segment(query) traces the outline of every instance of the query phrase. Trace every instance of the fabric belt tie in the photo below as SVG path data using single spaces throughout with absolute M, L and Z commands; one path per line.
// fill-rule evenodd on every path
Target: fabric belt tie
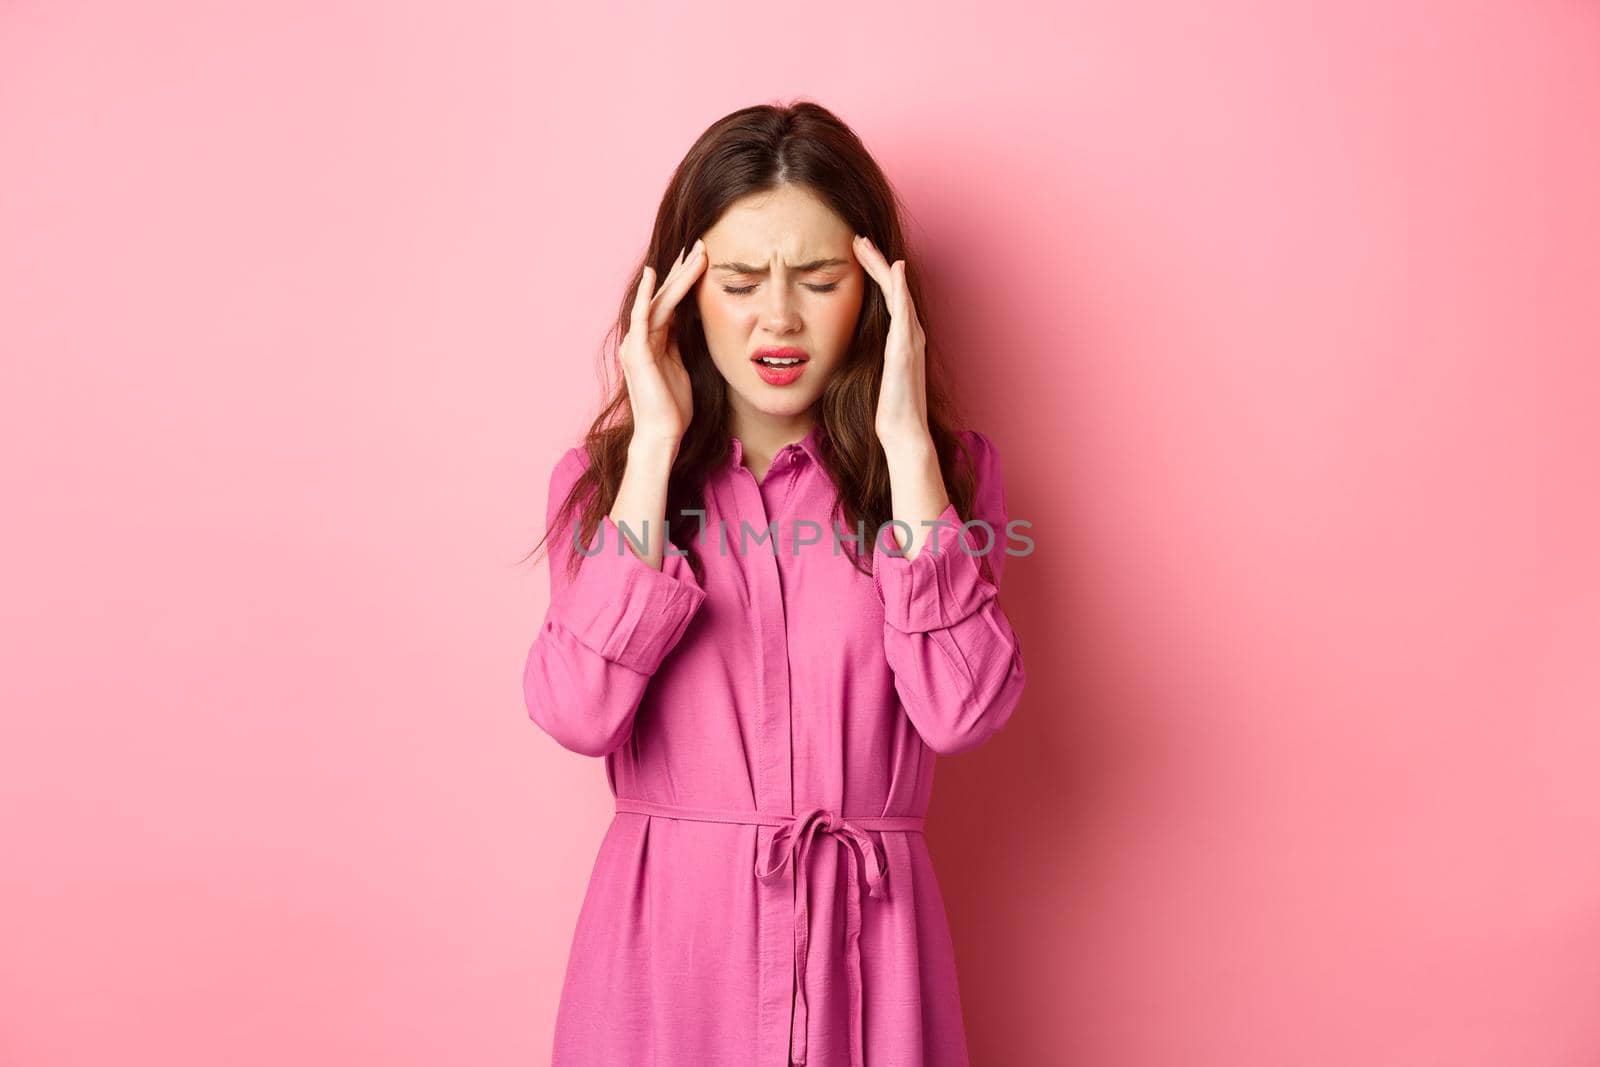
M 845 936 L 850 987 L 851 1041 L 850 1067 L 865 1067 L 863 1032 L 863 986 L 859 944 L 861 929 L 861 876 L 856 863 L 862 864 L 869 896 L 882 898 L 888 870 L 886 860 L 868 830 L 923 832 L 925 819 L 920 816 L 871 816 L 845 817 L 830 809 L 815 807 L 793 815 L 748 811 L 701 809 L 621 797 L 616 800 L 616 811 L 692 820 L 778 827 L 754 873 L 764 883 L 775 882 L 793 865 L 796 891 L 795 918 L 796 990 L 790 1052 L 791 1064 L 806 1064 L 808 1020 L 805 977 L 809 932 L 808 867 L 805 861 L 812 842 L 819 833 L 835 836 L 848 850 Z

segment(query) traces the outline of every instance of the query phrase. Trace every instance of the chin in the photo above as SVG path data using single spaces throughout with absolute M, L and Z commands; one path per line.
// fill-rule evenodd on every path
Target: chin
M 800 394 L 774 389 L 770 391 L 740 391 L 741 397 L 750 408 L 764 415 L 781 418 L 793 417 L 804 413 L 815 405 L 820 395 Z M 781 396 L 772 396 L 773 392 L 782 392 Z

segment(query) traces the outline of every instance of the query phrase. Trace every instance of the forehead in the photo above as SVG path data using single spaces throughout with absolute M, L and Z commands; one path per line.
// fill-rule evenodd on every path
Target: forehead
M 716 259 L 734 259 L 751 263 L 764 262 L 774 256 L 795 263 L 838 254 L 849 249 L 852 229 L 812 192 L 800 186 L 786 185 L 771 191 L 748 195 L 733 203 L 704 235 L 708 250 Z

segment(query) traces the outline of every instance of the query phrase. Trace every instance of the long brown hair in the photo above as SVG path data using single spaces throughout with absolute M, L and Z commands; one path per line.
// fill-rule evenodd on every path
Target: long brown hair
M 649 263 L 658 279 L 667 275 L 679 251 L 709 230 L 736 200 L 790 183 L 808 187 L 857 233 L 867 235 L 890 262 L 905 259 L 907 283 L 925 338 L 928 425 L 951 500 L 962 519 L 970 518 L 975 488 L 970 457 L 953 425 L 956 417 L 920 285 L 920 271 L 902 230 L 898 196 L 857 135 L 828 109 L 802 99 L 787 106 L 759 105 L 738 110 L 713 123 L 696 141 L 675 170 L 660 203 L 648 249 L 620 303 L 617 321 L 606 336 L 610 368 L 627 329 L 643 266 Z M 826 386 L 819 402 L 824 465 L 838 491 L 831 522 L 850 535 L 863 523 L 868 537 L 849 554 L 858 570 L 869 573 L 880 529 L 893 517 L 887 459 L 873 429 L 890 313 L 881 289 L 869 276 L 850 349 Z M 692 386 L 693 416 L 669 476 L 666 514 L 669 539 L 686 553 L 697 579 L 705 576 L 693 542 L 700 525 L 683 511 L 702 507 L 705 478 L 732 461 L 726 382 L 710 356 L 692 290 L 676 307 L 673 329 Z M 571 530 L 574 509 L 581 509 L 581 544 L 590 544 L 602 516 L 608 514 L 619 489 L 633 427 L 625 380 L 618 372 L 610 397 L 586 434 L 587 467 L 547 524 L 546 532 L 529 556 L 535 556 L 556 530 Z M 574 552 L 568 562 L 574 573 L 581 555 Z

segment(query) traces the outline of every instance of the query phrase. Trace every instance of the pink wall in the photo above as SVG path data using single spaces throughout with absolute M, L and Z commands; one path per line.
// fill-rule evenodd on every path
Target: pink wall
M 488 4 L 7 4 L 0 8 L 0 277 L 5 524 L 0 761 L 0 1062 L 24 1066 L 255 1064 L 513 1065 L 544 1062 L 572 926 L 610 805 L 600 763 L 562 751 L 527 721 L 518 689 L 522 656 L 544 611 L 545 572 L 514 565 L 538 531 L 549 469 L 592 410 L 595 357 L 671 166 L 707 122 L 746 103 L 807 95 L 854 122 L 910 203 L 948 341 L 969 363 L 970 409 L 1005 451 L 1014 513 L 1035 522 L 1036 555 L 1014 562 L 1006 598 L 1029 658 L 1029 697 L 1004 736 L 941 767 L 930 835 L 954 925 L 976 1063 L 1097 1067 L 1577 1067 L 1600 1062 L 1600 835 L 1596 357 L 1600 350 L 1600 8 L 1584 2 L 1231 3 L 1068 4 L 1049 22 L 1025 5 L 589 7 Z

